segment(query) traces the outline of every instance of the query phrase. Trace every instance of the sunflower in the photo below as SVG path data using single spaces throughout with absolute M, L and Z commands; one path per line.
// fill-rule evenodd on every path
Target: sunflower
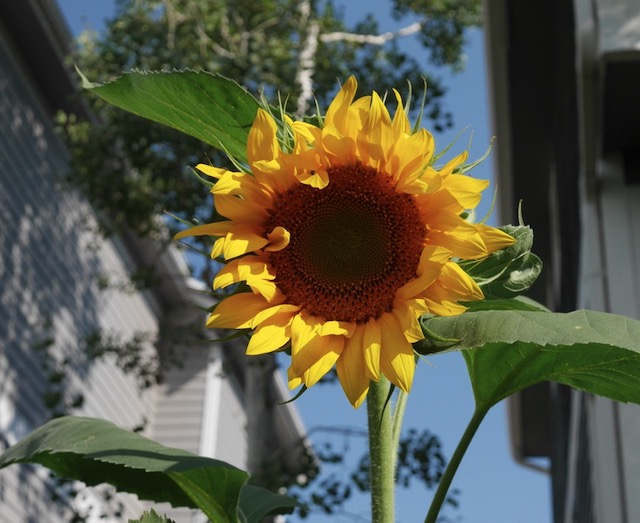
M 216 211 L 227 220 L 193 227 L 175 236 L 209 235 L 216 239 L 210 256 L 227 260 L 213 282 L 214 290 L 245 282 L 239 291 L 221 300 L 207 320 L 208 328 L 253 329 L 246 354 L 258 355 L 281 350 L 290 344 L 291 364 L 288 373 L 291 389 L 303 384 L 310 388 L 335 365 L 338 378 L 351 404 L 357 407 L 363 402 L 372 380 L 378 381 L 382 374 L 403 391 L 410 390 L 416 365 L 412 343 L 424 338 L 418 319 L 424 313 L 447 316 L 461 314 L 466 308 L 458 302 L 483 299 L 481 288 L 456 264 L 455 259 L 478 259 L 513 243 L 513 238 L 495 228 L 465 221 L 464 212 L 477 206 L 488 183 L 459 173 L 468 155 L 463 153 L 439 168 L 434 167 L 434 137 L 423 128 L 413 133 L 400 95 L 394 91 L 398 104 L 393 119 L 377 93 L 354 100 L 357 82 L 351 76 L 337 94 L 320 125 L 286 119 L 284 128 L 291 138 L 289 146 L 283 146 L 275 119 L 260 108 L 248 136 L 247 155 L 250 172 L 235 172 L 201 164 L 196 168 L 217 180 L 212 189 Z

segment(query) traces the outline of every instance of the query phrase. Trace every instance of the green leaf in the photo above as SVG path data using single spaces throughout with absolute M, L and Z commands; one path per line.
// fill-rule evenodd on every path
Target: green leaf
M 170 519 L 165 516 L 161 516 L 156 513 L 152 508 L 149 512 L 145 511 L 142 516 L 139 520 L 129 520 L 129 523 L 176 523 Z
M 241 490 L 248 477 L 247 473 L 223 462 L 198 456 L 185 451 L 166 447 L 132 432 L 126 431 L 107 421 L 80 417 L 63 417 L 48 422 L 12 447 L 0 456 L 0 469 L 14 463 L 36 463 L 46 466 L 60 476 L 82 481 L 88 485 L 110 483 L 118 490 L 136 494 L 142 499 L 201 509 L 211 521 L 237 523 L 237 508 Z
M 453 317 L 432 317 L 422 319 L 424 328 L 440 336 L 460 339 L 453 349 L 461 350 L 467 365 L 478 409 L 486 409 L 514 393 L 542 381 L 555 381 L 575 388 L 623 402 L 640 403 L 640 321 L 605 313 L 589 311 L 578 311 L 567 314 L 510 310 L 512 311 L 484 311 L 467 313 Z M 432 353 L 435 348 L 422 346 L 417 349 Z
M 247 523 L 260 523 L 266 516 L 292 513 L 294 509 L 301 506 L 299 502 L 292 498 L 275 494 L 263 488 L 251 485 L 246 485 L 242 490 L 240 500 L 239 510 L 240 520 Z
M 516 239 L 515 243 L 507 248 L 495 252 L 480 260 L 460 261 L 459 266 L 472 277 L 481 288 L 486 298 L 495 299 L 512 298 L 526 291 L 536 280 L 542 269 L 542 263 L 539 257 L 530 251 L 533 244 L 533 232 L 529 226 L 506 226 L 499 228 Z
M 240 161 L 246 162 L 246 148 L 248 132 L 254 120 L 258 107 L 258 102 L 243 88 L 235 82 L 222 76 L 205 72 L 186 71 L 167 72 L 131 72 L 104 84 L 92 83 L 78 71 L 82 78 L 84 87 L 114 105 L 130 112 L 176 129 L 196 138 L 214 147 L 222 149 Z
M 464 304 L 468 309 L 469 312 L 495 310 L 515 310 L 541 312 L 551 312 L 548 308 L 536 301 L 524 296 L 517 296 L 513 298 L 497 299 L 488 299 L 469 302 L 464 302 Z

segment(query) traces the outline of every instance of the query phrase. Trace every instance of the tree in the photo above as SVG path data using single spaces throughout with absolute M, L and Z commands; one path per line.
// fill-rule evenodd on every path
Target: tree
M 289 109 L 304 110 L 311 101 L 312 92 L 322 108 L 335 91 L 338 80 L 354 74 L 358 77 L 362 93 L 384 92 L 396 87 L 406 96 L 409 84 L 422 86 L 424 76 L 428 85 L 425 114 L 432 129 L 439 130 L 452 125 L 451 114 L 443 107 L 444 88 L 430 66 L 461 66 L 465 28 L 480 23 L 479 0 L 454 0 L 426 1 L 394 0 L 393 13 L 396 18 L 412 17 L 416 21 L 396 33 L 379 33 L 379 21 L 371 14 L 349 29 L 342 19 L 342 11 L 331 2 L 320 3 L 316 0 L 118 0 L 116 17 L 108 22 L 104 34 L 83 33 L 73 60 L 91 81 L 103 82 L 131 69 L 151 70 L 194 69 L 221 73 L 239 82 L 256 95 L 262 94 L 270 101 L 285 100 Z M 111 233 L 125 225 L 144 236 L 166 225 L 158 223 L 157 216 L 168 210 L 187 218 L 206 219 L 209 211 L 201 205 L 207 191 L 190 172 L 190 166 L 209 158 L 221 161 L 219 154 L 193 139 L 119 110 L 93 97 L 88 100 L 102 125 L 94 126 L 63 114 L 59 122 L 73 153 L 68 180 L 85 192 L 96 209 L 107 211 L 109 219 L 102 222 L 103 232 Z M 424 46 L 425 57 L 420 61 L 399 49 L 397 38 L 415 32 Z
M 336 90 L 337 80 L 356 74 L 363 94 L 374 90 L 383 93 L 397 87 L 406 100 L 410 86 L 421 86 L 425 77 L 428 87 L 424 113 L 431 129 L 441 130 L 452 125 L 452 118 L 443 101 L 445 89 L 429 66 L 461 68 L 465 28 L 480 23 L 479 0 L 393 0 L 393 17 L 412 22 L 396 32 L 380 33 L 378 19 L 371 13 L 350 28 L 344 22 L 342 10 L 331 1 L 301 0 L 118 0 L 116 17 L 108 22 L 102 35 L 84 33 L 72 59 L 89 79 L 100 83 L 131 69 L 153 70 L 194 69 L 220 73 L 239 82 L 256 96 L 262 96 L 272 104 L 286 103 L 288 110 L 302 117 L 316 101 L 323 108 Z M 95 208 L 102 212 L 101 233 L 109 235 L 127 228 L 142 236 L 155 235 L 175 226 L 173 221 L 157 219 L 165 210 L 187 220 L 211 221 L 212 205 L 203 205 L 208 191 L 191 172 L 191 166 L 208 159 L 220 166 L 225 161 L 222 155 L 199 142 L 160 125 L 139 118 L 92 97 L 87 100 L 100 125 L 79 121 L 72 115 L 59 115 L 60 127 L 71 149 L 71 167 L 66 181 L 83 191 Z M 402 481 L 423 471 L 423 480 L 429 488 L 431 479 L 441 473 L 442 457 L 432 437 L 406 436 L 407 446 L 418 450 L 408 462 Z M 350 485 L 336 485 L 327 477 L 323 493 L 314 492 L 310 500 L 323 509 L 333 509 L 349 497 Z M 421 60 L 408 55 L 398 44 L 399 37 L 416 34 L 425 52 Z M 256 417 L 269 411 L 260 404 L 267 395 L 254 386 L 247 402 Z M 248 382 L 259 383 L 259 374 L 273 365 L 257 360 L 248 366 Z M 210 260 L 198 262 L 200 276 L 208 281 L 215 267 Z M 362 467 L 352 478 L 359 489 L 368 488 Z M 255 454 L 250 461 L 258 467 L 267 457 Z M 252 419 L 256 427 L 265 426 L 259 419 Z

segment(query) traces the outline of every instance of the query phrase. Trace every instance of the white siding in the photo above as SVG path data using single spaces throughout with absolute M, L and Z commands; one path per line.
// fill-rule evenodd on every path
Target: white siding
M 240 390 L 232 376 L 227 374 L 222 381 L 221 396 L 221 407 L 219 413 L 218 433 L 215 457 L 238 467 L 246 470 L 248 457 L 247 440 L 247 419 Z M 239 350 L 234 348 L 229 350 Z

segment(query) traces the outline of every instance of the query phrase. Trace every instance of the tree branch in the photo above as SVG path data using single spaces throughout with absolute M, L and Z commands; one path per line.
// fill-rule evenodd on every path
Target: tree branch
M 325 34 L 320 36 L 320 40 L 324 43 L 342 41 L 375 45 L 384 45 L 385 43 L 398 37 L 407 36 L 420 31 L 424 22 L 416 22 L 393 32 L 386 32 L 379 35 L 374 35 L 360 34 L 345 32 L 334 32 Z

